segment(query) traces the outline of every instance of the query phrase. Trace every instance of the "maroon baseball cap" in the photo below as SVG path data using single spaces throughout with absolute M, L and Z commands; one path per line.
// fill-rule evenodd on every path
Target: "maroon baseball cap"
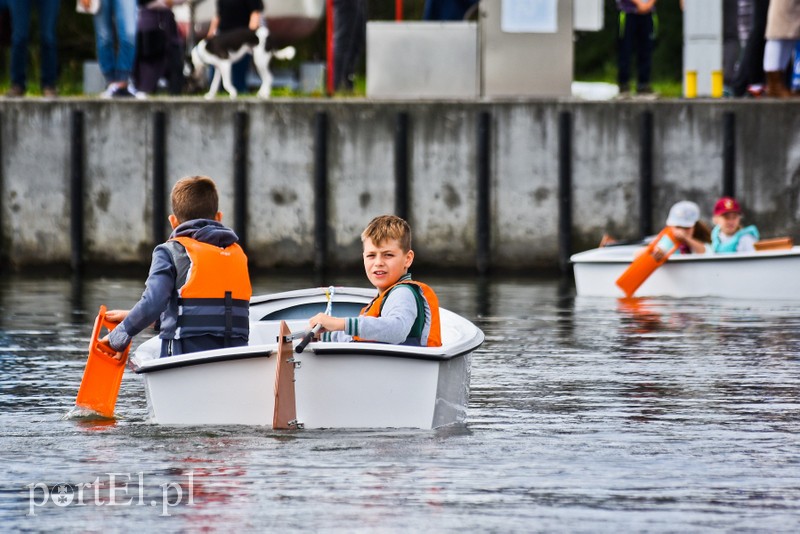
M 721 197 L 716 203 L 714 207 L 713 216 L 722 215 L 730 212 L 741 213 L 740 205 L 734 198 L 730 197 Z

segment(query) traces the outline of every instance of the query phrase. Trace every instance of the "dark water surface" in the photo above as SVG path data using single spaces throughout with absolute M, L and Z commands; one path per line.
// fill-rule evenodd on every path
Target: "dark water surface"
M 612 299 L 581 299 L 557 280 L 426 279 L 438 290 L 442 305 L 478 323 L 487 339 L 473 357 L 471 397 L 467 425 L 433 431 L 314 431 L 280 432 L 254 427 L 170 427 L 147 424 L 143 384 L 138 376 L 126 371 L 117 407 L 117 420 L 109 424 L 61 418 L 72 408 L 83 371 L 92 320 L 100 304 L 128 308 L 141 294 L 141 279 L 90 280 L 77 287 L 68 280 L 10 276 L 0 282 L 0 520 L 2 531 L 84 530 L 89 531 L 296 530 L 323 531 L 668 532 L 704 530 L 794 532 L 800 527 L 800 302 L 650 299 L 628 305 Z M 258 293 L 307 287 L 308 278 L 258 279 L 254 285 Z M 366 285 L 357 278 L 330 280 L 337 284 Z

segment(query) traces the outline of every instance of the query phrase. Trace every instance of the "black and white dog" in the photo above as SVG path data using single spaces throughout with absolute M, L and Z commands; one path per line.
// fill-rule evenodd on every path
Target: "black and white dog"
M 218 34 L 210 38 L 201 40 L 192 50 L 193 77 L 205 79 L 205 66 L 213 66 L 215 71 L 206 99 L 213 99 L 219 89 L 220 81 L 232 100 L 237 97 L 237 91 L 231 81 L 231 65 L 236 62 L 246 54 L 252 53 L 254 63 L 262 81 L 261 86 L 257 94 L 260 98 L 269 99 L 273 79 L 269 69 L 269 64 L 272 57 L 283 60 L 291 60 L 295 54 L 295 49 L 291 46 L 276 50 L 270 47 L 269 32 L 264 25 L 254 31 L 247 29 L 238 29 Z

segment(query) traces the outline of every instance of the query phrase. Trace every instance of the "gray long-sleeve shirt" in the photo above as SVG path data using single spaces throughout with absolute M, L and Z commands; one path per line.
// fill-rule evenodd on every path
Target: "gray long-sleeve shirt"
M 345 331 L 323 333 L 322 341 L 348 342 L 353 340 L 353 336 L 357 336 L 361 339 L 392 344 L 401 344 L 406 341 L 417 318 L 417 302 L 414 294 L 415 288 L 402 284 L 391 291 L 384 302 L 380 317 L 362 316 L 345 318 Z M 425 324 L 422 336 L 421 345 L 426 346 L 430 329 L 431 315 L 429 305 L 425 301 Z

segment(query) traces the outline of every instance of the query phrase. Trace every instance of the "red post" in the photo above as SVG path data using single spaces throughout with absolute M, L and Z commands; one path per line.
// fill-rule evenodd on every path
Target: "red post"
M 334 84 L 334 43 L 333 39 L 334 29 L 334 19 L 333 0 L 326 0 L 326 17 L 327 65 L 327 85 L 327 93 L 329 96 L 333 95 L 335 89 Z
M 397 22 L 399 22 L 403 20 L 403 0 L 395 0 L 395 18 Z

